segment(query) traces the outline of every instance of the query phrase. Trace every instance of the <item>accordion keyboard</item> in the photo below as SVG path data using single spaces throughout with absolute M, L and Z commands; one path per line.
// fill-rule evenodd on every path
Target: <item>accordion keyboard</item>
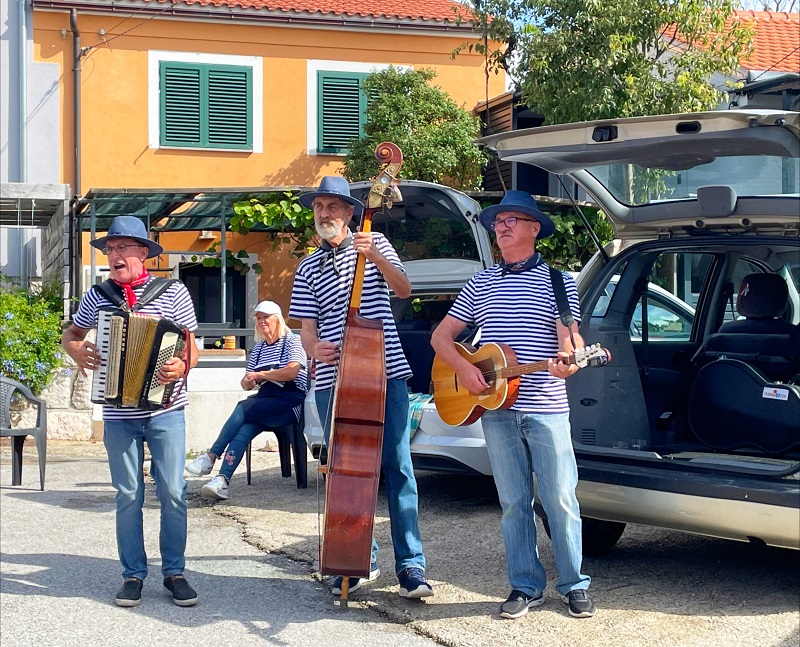
M 101 359 L 101 364 L 93 372 L 90 400 L 94 402 L 102 401 L 105 396 L 106 382 L 108 365 L 109 345 L 111 329 L 110 325 L 111 315 L 111 311 L 99 311 L 96 339 L 95 343 L 98 348 Z

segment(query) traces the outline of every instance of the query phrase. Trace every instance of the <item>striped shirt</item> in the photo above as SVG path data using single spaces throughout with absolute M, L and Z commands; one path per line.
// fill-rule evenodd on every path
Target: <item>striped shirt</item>
M 549 268 L 544 262 L 528 271 L 503 273 L 501 266 L 497 265 L 476 274 L 463 289 L 448 313 L 466 324 L 481 326 L 480 342 L 506 343 L 515 352 L 519 364 L 542 361 L 555 357 L 559 349 L 556 329 L 559 313 L 552 286 Z M 569 412 L 565 380 L 552 376 L 547 370 L 521 375 L 518 397 L 511 409 L 538 414 Z M 576 322 L 580 322 L 579 300 L 575 283 L 572 277 L 563 273 L 569 307 Z
M 289 331 L 281 338 L 276 340 L 271 344 L 265 341 L 255 344 L 250 352 L 246 371 L 252 372 L 282 368 L 291 362 L 296 362 L 302 367 L 299 374 L 293 381 L 297 388 L 304 392 L 308 390 L 307 355 L 303 348 L 299 335 Z
M 300 263 L 295 276 L 289 312 L 290 317 L 298 319 L 309 319 L 317 321 L 319 340 L 339 344 L 349 306 L 350 290 L 358 253 L 351 246 L 335 254 L 335 260 L 331 253 L 318 249 Z M 385 357 L 387 379 L 408 379 L 412 373 L 401 347 L 390 305 L 389 292 L 387 282 L 374 263 L 366 261 L 360 313 L 364 318 L 384 321 Z M 405 271 L 395 250 L 383 234 L 372 232 L 373 240 L 379 252 L 400 270 Z M 316 369 L 316 388 L 322 390 L 333 388 L 336 367 L 318 362 Z
M 197 329 L 197 322 L 193 303 L 186 286 L 179 282 L 173 282 L 160 296 L 136 312 L 141 314 L 152 315 L 168 319 L 192 332 Z M 103 406 L 103 420 L 116 420 L 140 418 L 146 418 L 166 412 L 183 408 L 189 403 L 181 377 L 175 384 L 173 393 L 178 392 L 178 396 L 169 408 L 152 411 L 143 410 L 133 407 L 121 407 Z M 115 305 L 96 289 L 90 289 L 83 297 L 73 318 L 74 325 L 80 328 L 89 329 L 96 327 L 98 320 L 98 312 L 102 309 L 116 309 Z M 152 277 L 147 283 L 133 289 L 138 299 L 153 279 Z

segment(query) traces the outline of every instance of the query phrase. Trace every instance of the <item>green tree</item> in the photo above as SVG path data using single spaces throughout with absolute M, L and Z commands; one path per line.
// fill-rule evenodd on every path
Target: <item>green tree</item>
M 440 88 L 429 83 L 437 75 L 432 69 L 404 70 L 391 67 L 385 70 L 371 74 L 364 81 L 363 90 L 372 100 L 368 103 L 365 131 L 361 138 L 351 143 L 349 153 L 344 160 L 344 176 L 351 181 L 366 180 L 375 176 L 379 168 L 374 156 L 377 145 L 384 141 L 394 142 L 402 150 L 404 162 L 399 175 L 403 177 L 439 183 L 461 190 L 479 189 L 482 181 L 482 170 L 486 162 L 486 156 L 472 141 L 481 134 L 479 119 L 457 104 Z
M 52 380 L 54 370 L 63 364 L 63 353 L 60 345 L 61 331 L 61 307 L 60 284 L 53 283 L 33 291 L 9 285 L 0 274 L 0 373 L 24 384 L 37 394 Z
M 713 74 L 736 77 L 740 59 L 749 53 L 753 29 L 735 19 L 733 12 L 737 3 L 731 0 L 607 0 L 483 0 L 476 7 L 476 27 L 489 37 L 483 44 L 461 46 L 483 52 L 493 70 L 506 70 L 518 83 L 524 104 L 542 113 L 549 124 L 653 114 L 671 114 L 712 109 L 724 98 L 724 92 L 713 85 Z

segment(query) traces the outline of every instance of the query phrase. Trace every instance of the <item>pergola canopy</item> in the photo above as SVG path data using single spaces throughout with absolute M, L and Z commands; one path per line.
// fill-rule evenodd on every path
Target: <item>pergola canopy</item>
M 107 231 L 113 218 L 120 215 L 130 215 L 141 219 L 148 229 L 156 232 L 183 231 L 220 230 L 223 217 L 226 231 L 234 214 L 233 205 L 237 202 L 252 197 L 265 199 L 273 194 L 296 193 L 312 190 L 311 187 L 291 186 L 275 187 L 252 187 L 201 189 L 92 189 L 80 200 L 76 213 L 81 230 Z M 251 231 L 273 231 L 258 222 Z
M 76 213 L 81 231 L 92 229 L 92 211 L 95 219 L 94 231 L 107 231 L 113 218 L 119 215 L 130 215 L 140 218 L 149 230 L 156 232 L 220 230 L 222 217 L 224 217 L 225 229 L 229 229 L 234 203 L 253 197 L 265 199 L 269 196 L 288 192 L 297 194 L 313 190 L 311 186 L 291 186 L 221 188 L 205 189 L 92 189 L 79 201 Z M 536 196 L 540 208 L 548 213 L 562 215 L 573 211 L 573 201 L 565 199 L 542 196 Z M 482 203 L 486 201 L 496 203 L 502 198 L 503 192 L 465 192 L 472 198 Z M 275 229 L 256 222 L 250 231 L 273 231 Z M 579 206 L 593 206 L 582 202 Z

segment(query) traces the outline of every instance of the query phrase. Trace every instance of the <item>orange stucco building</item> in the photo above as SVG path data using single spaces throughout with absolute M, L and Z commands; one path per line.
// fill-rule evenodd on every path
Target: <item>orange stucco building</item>
M 332 3 L 294 0 L 276 9 L 265 3 L 234 0 L 165 3 L 136 0 L 129 2 L 34 0 L 33 59 L 58 66 L 58 86 L 51 89 L 60 104 L 58 154 L 62 180 L 79 196 L 98 189 L 214 188 L 316 185 L 320 177 L 341 171 L 342 139 L 358 129 L 359 110 L 347 84 L 390 65 L 413 68 L 430 67 L 438 73 L 434 82 L 466 109 L 505 90 L 505 78 L 485 74 L 483 56 L 466 52 L 453 57 L 452 52 L 465 42 L 478 42 L 468 20 L 456 20 L 462 5 L 446 0 L 368 3 L 364 0 Z M 249 307 L 254 298 L 275 298 L 287 306 L 289 281 L 297 262 L 286 253 L 268 254 L 272 242 L 262 233 L 242 237 L 229 234 L 225 244 L 234 252 L 244 248 L 265 266 L 255 294 L 245 297 Z M 213 239 L 198 232 L 162 234 L 160 241 L 168 250 L 206 250 Z M 187 256 L 163 255 L 158 262 L 164 271 L 178 276 Z M 84 234 L 82 265 L 90 267 L 88 235 Z M 95 280 L 101 275 L 105 258 L 97 254 Z M 340 99 L 347 105 L 339 115 Z

